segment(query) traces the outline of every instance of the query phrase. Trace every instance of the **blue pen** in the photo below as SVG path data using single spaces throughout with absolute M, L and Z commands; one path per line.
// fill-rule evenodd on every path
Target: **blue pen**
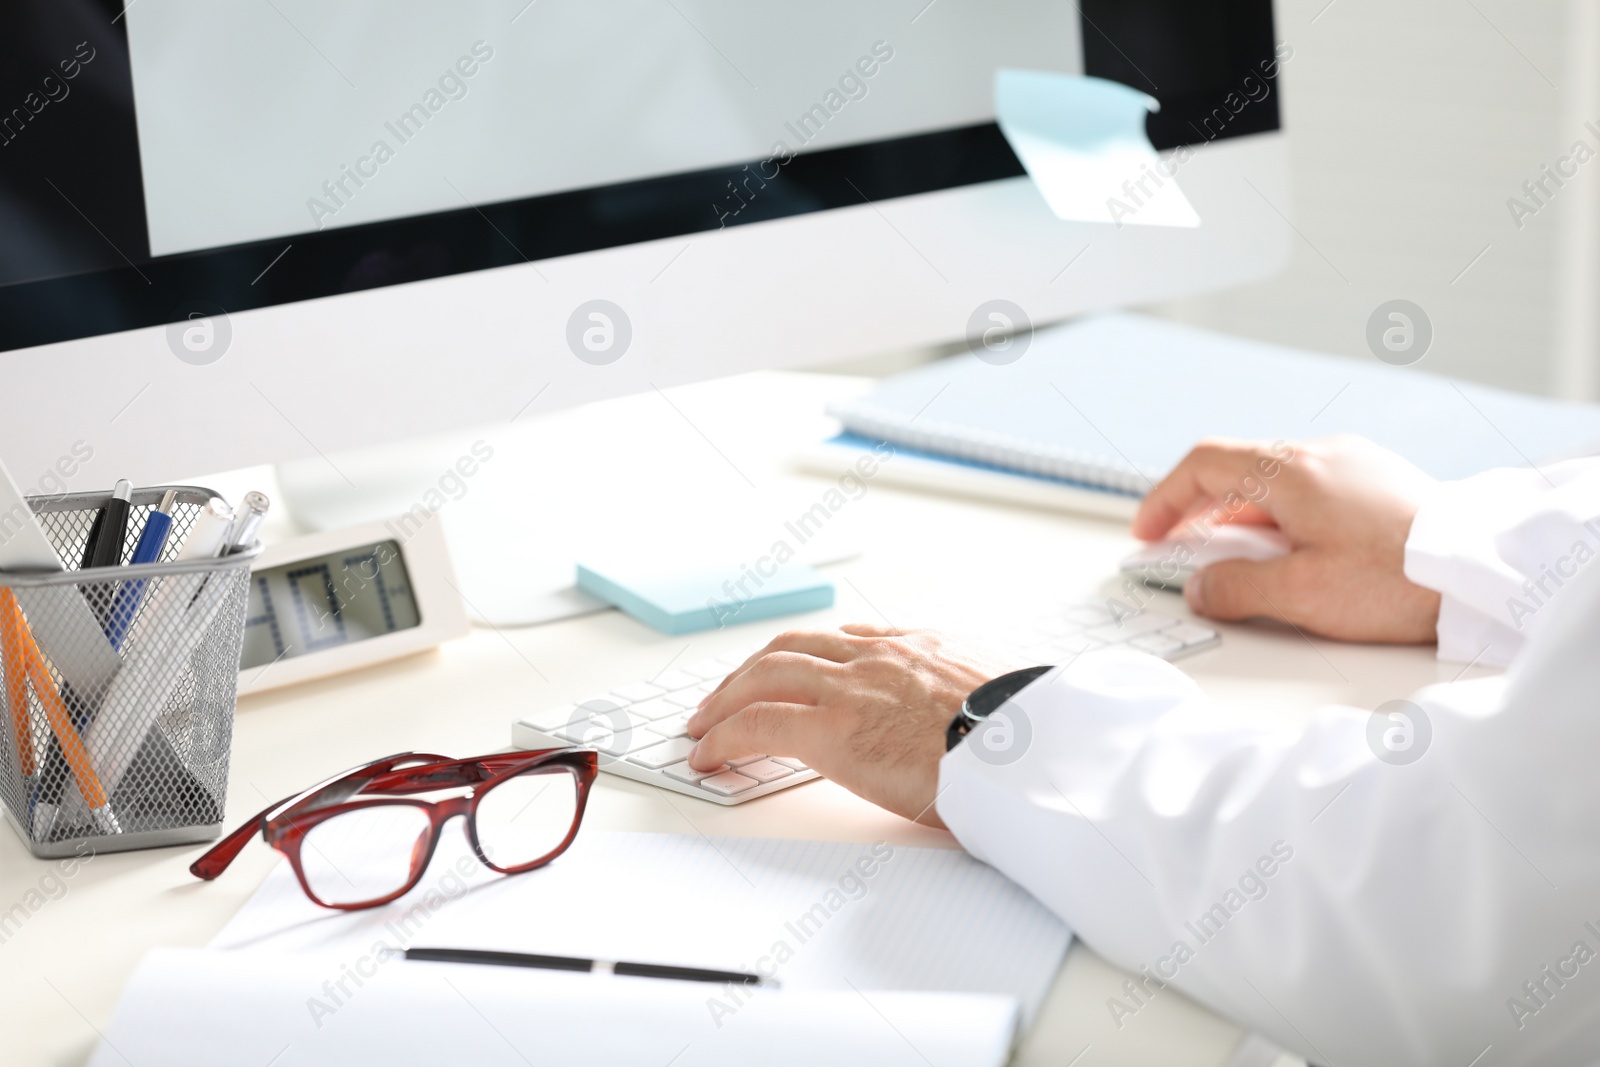
M 135 565 L 158 562 L 172 527 L 172 511 L 175 501 L 176 492 L 168 489 L 158 507 L 150 512 L 129 563 Z M 105 634 L 118 652 L 138 611 L 145 584 L 144 580 L 134 580 L 123 584 L 119 589 L 113 604 Z

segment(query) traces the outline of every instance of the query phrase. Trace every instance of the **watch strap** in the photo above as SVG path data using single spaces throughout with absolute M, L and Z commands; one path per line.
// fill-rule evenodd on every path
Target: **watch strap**
M 1051 665 L 1043 665 L 1010 672 L 985 682 L 970 693 L 948 726 L 946 736 L 947 752 L 953 750 L 968 734 L 1008 701 L 1044 674 L 1055 668 Z

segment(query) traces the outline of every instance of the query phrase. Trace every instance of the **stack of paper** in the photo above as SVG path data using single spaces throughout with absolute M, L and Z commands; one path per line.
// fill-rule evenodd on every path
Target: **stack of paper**
M 337 982 L 344 977 L 337 969 L 320 972 L 288 957 L 195 950 L 159 950 L 145 958 L 91 1067 L 161 1064 L 165 1067 L 214 1067 L 218 1064 L 327 1065 L 394 1064 L 526 1067 L 530 1064 L 709 1067 L 729 1064 L 862 1067 L 998 1067 L 1005 1062 L 1017 1023 L 1016 1002 L 997 996 L 890 992 L 758 991 L 723 1016 L 707 1008 L 720 990 L 702 984 L 448 964 L 395 962 L 359 986 L 351 978 L 338 1005 L 324 1010 L 339 995 L 316 991 L 315 981 Z
M 506 878 L 485 869 L 451 832 L 417 890 L 385 908 L 338 915 L 307 902 L 284 864 L 204 952 L 154 953 L 141 965 L 93 1062 L 96 1067 L 132 1062 L 215 1063 L 224 1049 L 237 1062 L 300 1064 L 364 1062 L 433 1063 L 449 1048 L 449 1062 L 724 1063 L 1000 1064 L 1042 1000 L 1071 940 L 1068 929 L 1020 888 L 961 852 L 873 845 L 640 834 L 584 834 L 568 853 L 542 871 Z M 760 972 L 781 986 L 754 991 L 710 984 L 405 961 L 386 952 L 422 946 L 495 949 Z

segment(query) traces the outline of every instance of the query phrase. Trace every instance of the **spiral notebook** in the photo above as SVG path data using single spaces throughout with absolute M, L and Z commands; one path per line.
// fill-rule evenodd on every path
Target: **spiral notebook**
M 1368 360 L 1335 357 L 1243 339 L 1138 315 L 1113 312 L 1034 332 L 1025 354 L 1010 364 L 995 365 L 966 354 L 889 378 L 863 396 L 828 407 L 849 433 L 837 443 L 889 441 L 917 459 L 942 458 L 969 471 L 973 466 L 1137 498 L 1163 477 L 1203 436 L 1290 439 L 1358 433 L 1404 456 L 1438 479 L 1458 479 L 1495 467 L 1537 464 L 1600 451 L 1600 406 L 1536 398 Z

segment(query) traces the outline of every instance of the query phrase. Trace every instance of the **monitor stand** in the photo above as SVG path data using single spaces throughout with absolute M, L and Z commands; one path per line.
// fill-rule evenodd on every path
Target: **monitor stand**
M 732 574 L 789 535 L 784 524 L 814 506 L 832 483 L 786 474 L 786 447 L 795 437 L 779 432 L 751 442 L 746 427 L 719 427 L 709 413 L 696 419 L 742 464 L 737 470 L 677 411 L 652 392 L 523 418 L 517 422 L 321 456 L 276 466 L 281 503 L 300 528 L 326 531 L 382 519 L 401 541 L 423 522 L 442 522 L 468 611 L 477 621 L 499 627 L 545 623 L 607 608 L 573 585 L 579 559 L 672 570 L 691 562 L 728 563 Z M 843 507 L 824 530 L 798 549 L 796 558 L 815 566 L 859 555 L 863 534 L 859 506 Z M 807 406 L 800 440 L 821 438 L 820 402 Z M 768 407 L 768 426 L 788 420 Z
M 573 544 L 560 517 L 561 508 L 546 504 L 560 495 L 550 493 L 550 466 L 518 461 L 503 444 L 492 445 L 485 436 L 446 441 L 408 442 L 382 449 L 280 464 L 275 468 L 282 501 L 298 526 L 311 531 L 331 530 L 381 520 L 402 543 L 424 523 L 441 523 L 455 567 L 457 584 L 473 620 L 496 627 L 534 625 L 604 610 L 609 606 L 574 587 L 574 566 L 579 545 Z M 489 449 L 487 462 L 479 459 L 471 449 Z

